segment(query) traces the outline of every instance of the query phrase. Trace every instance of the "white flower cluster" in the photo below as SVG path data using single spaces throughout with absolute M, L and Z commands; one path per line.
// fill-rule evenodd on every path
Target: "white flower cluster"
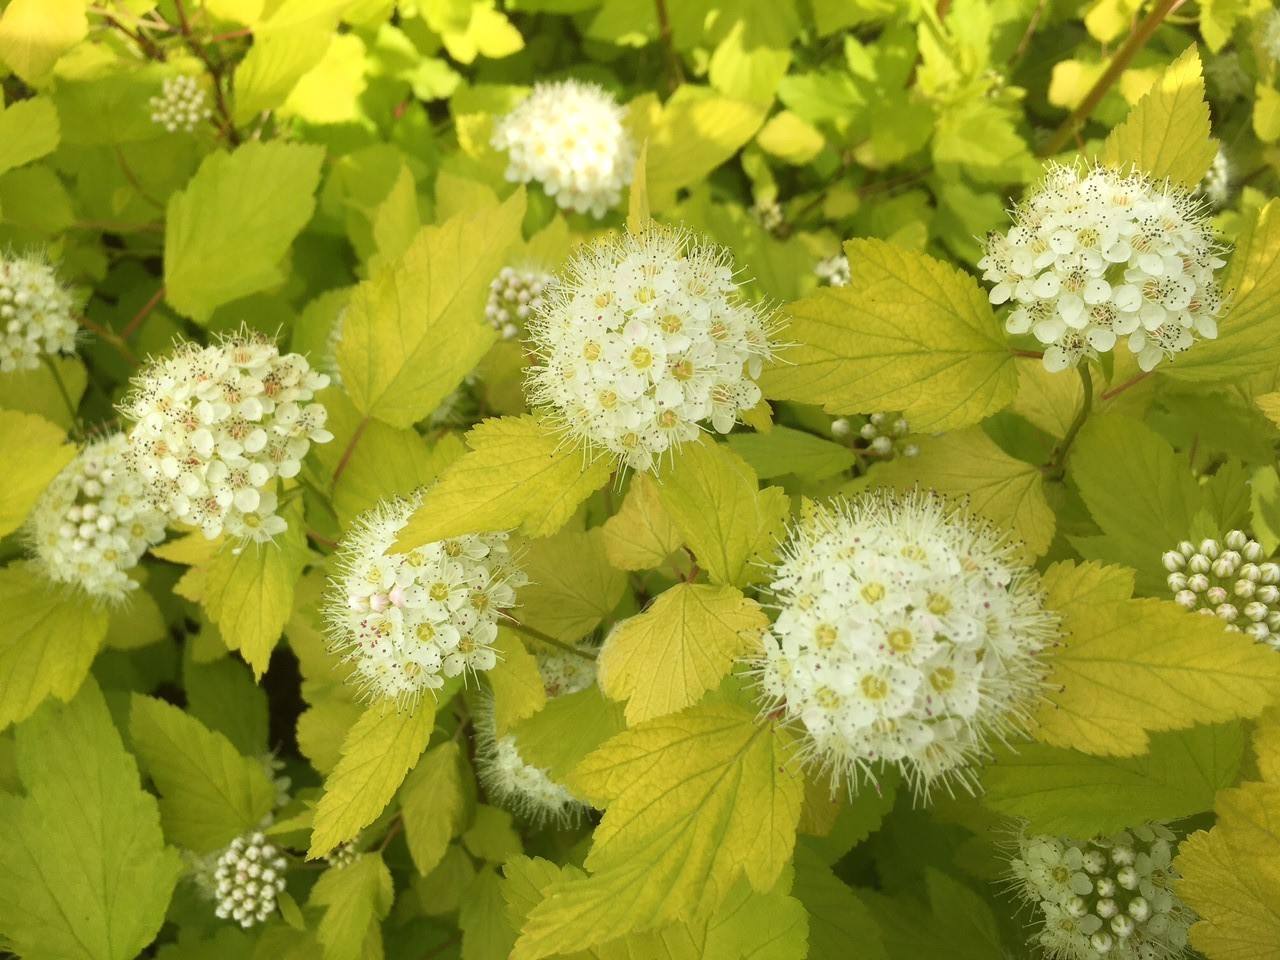
M 1242 631 L 1280 651 L 1280 565 L 1265 560 L 1266 554 L 1263 546 L 1238 529 L 1226 534 L 1223 545 L 1209 538 L 1196 545 L 1186 540 L 1163 555 L 1163 563 L 1168 572 L 1168 586 L 1175 594 L 1174 600 L 1188 609 L 1219 617 L 1231 630 Z
M 1212 238 L 1201 203 L 1180 187 L 1107 168 L 1052 166 L 1041 187 L 1014 209 L 1014 225 L 1006 235 L 991 234 L 978 266 L 993 285 L 988 297 L 993 304 L 1014 303 L 1005 325 L 1010 334 L 1032 333 L 1046 348 L 1043 361 L 1046 370 L 1059 371 L 1075 365 L 1083 358 L 1111 351 L 1122 336 L 1144 372 L 1152 370 L 1161 360 L 1188 349 L 1197 337 L 1214 339 L 1223 298 L 1214 270 L 1224 265 L 1219 245 Z
M 817 261 L 814 267 L 814 273 L 819 278 L 820 282 L 830 286 L 847 286 L 851 280 L 851 269 L 847 257 L 842 254 Z
M 152 110 L 151 120 L 171 133 L 179 131 L 193 132 L 199 123 L 210 118 L 212 114 L 205 91 L 201 87 L 196 76 L 183 74 L 168 77 L 163 80 L 161 94 L 150 98 L 149 103 Z
M 757 197 L 748 212 L 755 223 L 768 233 L 776 232 L 784 223 L 784 212 L 779 202 L 774 198 Z
M 151 362 L 134 379 L 132 392 L 119 409 L 136 424 L 129 435 L 128 455 L 132 468 L 147 484 L 149 497 L 170 519 L 200 528 L 210 540 L 224 531 L 233 537 L 264 542 L 286 529 L 286 522 L 277 512 L 276 479 L 295 477 L 311 444 L 331 441 L 325 407 L 312 401 L 316 392 L 328 385 L 329 377 L 314 371 L 300 354 L 281 355 L 272 339 L 248 333 L 207 346 L 185 341 L 169 356 Z
M 1044 679 L 1038 653 L 1057 638 L 1058 617 L 1044 608 L 1037 575 L 1016 561 L 1012 544 L 939 497 L 916 493 L 900 496 L 882 493 L 826 506 L 792 529 L 769 585 L 779 615 L 757 665 L 766 707 L 803 726 L 805 758 L 849 781 L 852 789 L 882 765 L 896 765 L 923 795 L 935 781 L 953 779 L 972 785 L 972 764 L 987 753 L 990 738 L 1006 739 L 1025 732 L 1027 712 Z
M 36 255 L 0 259 L 0 319 L 3 323 L 3 337 L 0 341 L 0 372 L 37 369 L 42 355 L 74 351 L 77 328 L 75 299 L 59 281 L 53 268 Z
M 1197 196 L 1203 197 L 1213 209 L 1219 210 L 1226 206 L 1229 200 L 1231 191 L 1231 173 L 1229 160 L 1224 149 L 1220 145 L 1213 162 L 1196 190 Z
M 1195 916 L 1175 897 L 1172 881 L 1178 876 L 1171 866 L 1175 845 L 1174 835 L 1163 825 L 1152 822 L 1113 836 L 1100 836 L 1084 841 L 1023 833 L 1019 838 L 1019 853 L 1011 862 L 1016 891 L 1039 913 L 1038 942 L 1052 960 L 1168 960 L 1185 955 L 1187 931 Z
M 602 448 L 637 470 L 652 470 L 663 454 L 699 435 L 699 423 L 709 419 L 717 432 L 730 432 L 741 411 L 754 408 L 762 394 L 754 381 L 773 354 L 767 317 L 740 297 L 727 250 L 695 240 L 688 232 L 655 226 L 582 249 L 547 292 L 543 306 L 530 320 L 528 330 L 536 355 L 526 383 L 531 402 L 554 410 L 564 431 L 584 446 Z
M 284 873 L 288 862 L 261 832 L 235 838 L 219 858 L 214 875 L 215 883 L 216 916 L 221 919 L 233 919 L 246 929 L 266 921 L 277 908 L 277 895 L 285 889 Z
M 635 144 L 624 124 L 624 111 L 613 96 L 596 84 L 571 80 L 536 84 L 532 93 L 496 122 L 490 144 L 508 153 L 507 180 L 514 182 L 539 181 L 560 207 L 601 218 L 620 200 L 622 188 L 631 182 L 635 160 Z
M 403 553 L 391 552 L 397 536 L 421 502 L 421 493 L 409 498 L 384 502 L 357 518 L 335 556 L 336 570 L 325 609 L 334 645 L 354 667 L 353 678 L 371 698 L 395 699 L 399 705 L 412 707 L 423 692 L 440 688 L 447 677 L 492 669 L 496 661 L 493 645 L 502 612 L 515 604 L 515 590 L 528 581 L 511 557 L 505 532 L 471 535 L 430 543 Z
M 549 823 L 565 826 L 572 824 L 588 809 L 587 805 L 554 780 L 546 769 L 531 765 L 524 760 L 513 735 L 497 736 L 493 699 L 485 697 L 475 715 L 476 741 L 476 772 L 488 798 L 520 816 L 536 827 Z M 548 654 L 538 653 L 538 664 L 547 697 L 551 699 L 577 692 L 590 686 L 596 681 L 595 661 L 586 657 L 558 651 Z
M 919 455 L 919 446 L 907 440 L 910 433 L 910 422 L 898 414 L 874 413 L 869 416 L 867 422 L 858 429 L 859 437 L 867 443 L 866 450 L 874 456 L 888 459 L 896 455 L 912 458 Z M 852 426 L 848 418 L 839 418 L 831 423 L 832 435 L 838 439 L 845 439 L 852 434 Z
M 137 584 L 127 574 L 150 546 L 165 539 L 165 517 L 148 501 L 143 483 L 127 469 L 125 435 L 117 433 L 89 444 L 48 486 L 32 510 L 28 531 L 34 554 L 46 574 L 56 582 L 76 585 L 92 597 L 108 601 L 122 600 Z
M 544 291 L 553 277 L 537 267 L 516 267 L 506 266 L 491 283 L 485 311 L 486 318 L 493 327 L 499 331 L 503 339 L 511 340 L 517 337 L 528 318 L 542 306 Z

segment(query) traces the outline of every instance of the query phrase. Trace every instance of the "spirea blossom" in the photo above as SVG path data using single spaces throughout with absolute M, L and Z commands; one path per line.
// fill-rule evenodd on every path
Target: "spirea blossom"
M 1168 960 L 1185 955 L 1188 929 L 1195 916 L 1176 898 L 1172 881 L 1178 877 L 1171 865 L 1175 849 L 1175 837 L 1163 824 L 1149 823 L 1112 836 L 1098 836 L 1086 841 L 1023 833 L 1019 838 L 1017 855 L 1010 861 L 1016 893 L 1034 909 L 1039 928 L 1035 938 L 1051 960 Z
M 450 676 L 490 670 L 497 660 L 493 646 L 502 612 L 516 603 L 516 589 L 528 581 L 509 553 L 506 532 L 476 534 L 430 543 L 400 554 L 392 550 L 398 535 L 422 500 L 421 493 L 409 498 L 386 501 L 357 518 L 335 556 L 336 575 L 331 581 L 325 611 L 334 647 L 354 666 L 353 679 L 371 699 L 387 698 L 412 707 L 423 692 L 439 689 Z
M 551 823 L 568 825 L 584 813 L 589 807 L 551 777 L 548 770 L 527 763 L 521 755 L 514 734 L 497 736 L 493 699 L 489 696 L 482 701 L 474 719 L 476 731 L 476 772 L 488 798 L 515 813 L 535 826 Z M 559 651 L 538 655 L 538 665 L 548 700 L 574 693 L 593 685 L 596 680 L 595 661 L 587 657 Z
M 143 483 L 127 469 L 125 435 L 117 433 L 89 444 L 47 487 L 31 512 L 28 533 L 37 562 L 52 581 L 74 585 L 92 597 L 109 602 L 122 600 L 138 584 L 126 574 L 149 547 L 165 538 L 165 517 L 148 501 Z
M 973 782 L 972 765 L 987 753 L 990 738 L 1004 739 L 1024 733 L 1030 707 L 1044 680 L 1038 654 L 1057 637 L 1058 617 L 1044 608 L 1038 576 L 1015 559 L 1015 545 L 940 498 L 923 494 L 880 494 L 823 506 L 792 528 L 768 584 L 778 615 L 757 665 L 766 709 L 800 725 L 807 760 L 848 780 L 851 788 L 881 765 L 898 767 L 923 795 L 937 781 Z
M 691 233 L 656 226 L 582 249 L 548 290 L 543 307 L 530 319 L 528 330 L 536 355 L 527 378 L 527 393 L 534 404 L 552 409 L 563 431 L 583 446 L 607 451 L 637 470 L 652 470 L 663 454 L 699 435 L 699 423 L 709 420 L 718 432 L 729 433 L 741 412 L 753 408 L 762 397 L 755 380 L 773 353 L 767 315 L 741 298 L 727 250 L 696 240 Z
M 520 182 L 539 181 L 560 207 L 601 217 L 620 200 L 622 188 L 631 182 L 635 160 L 635 144 L 624 124 L 624 111 L 614 97 L 597 84 L 568 80 L 536 84 L 531 94 L 496 122 L 490 144 L 508 154 L 507 181 Z
M 196 76 L 181 74 L 163 79 L 161 95 L 150 97 L 149 103 L 152 111 L 151 120 L 171 133 L 179 131 L 193 132 L 199 123 L 210 118 L 212 114 L 206 95 Z
M 851 279 L 851 271 L 849 262 L 846 256 L 838 255 L 820 260 L 814 265 L 814 273 L 819 278 L 820 282 L 830 286 L 845 286 L 849 284 Z
M 1163 564 L 1169 572 L 1168 585 L 1176 601 L 1185 608 L 1221 618 L 1230 630 L 1242 631 L 1280 651 L 1280 564 L 1266 560 L 1264 547 L 1241 530 L 1231 530 L 1222 543 L 1208 538 L 1197 544 L 1185 540 L 1163 556 Z
M 552 279 L 551 275 L 535 267 L 518 267 L 506 266 L 491 283 L 485 310 L 485 317 L 504 339 L 510 340 L 518 336 L 531 315 L 542 307 L 545 289 Z
M 0 341 L 0 373 L 39 368 L 41 356 L 74 351 L 77 323 L 74 315 L 77 305 L 70 291 L 59 282 L 55 270 L 38 256 L 9 257 L 0 260 L 0 319 L 3 323 L 3 337 Z
M 234 839 L 218 859 L 214 874 L 216 913 L 217 918 L 234 920 L 244 929 L 266 921 L 277 909 L 277 895 L 285 889 L 284 873 L 288 862 L 260 831 Z
M 325 408 L 312 400 L 330 378 L 313 370 L 300 354 L 280 354 L 273 340 L 252 333 L 230 337 L 208 347 L 191 342 L 180 343 L 171 355 L 153 360 L 133 379 L 131 392 L 119 409 L 134 425 L 129 435 L 128 460 L 147 487 L 149 497 L 170 519 L 199 528 L 211 540 L 224 531 L 232 537 L 265 542 L 286 528 L 285 520 L 277 515 L 276 479 L 296 477 L 311 444 L 331 441 Z
M 1059 371 L 1111 350 L 1122 337 L 1144 371 L 1189 348 L 1197 338 L 1215 339 L 1223 297 L 1214 272 L 1225 263 L 1212 235 L 1201 203 L 1180 187 L 1135 173 L 1124 174 L 1109 168 L 1052 166 L 1041 186 L 1013 210 L 1014 225 L 1006 235 L 992 233 L 978 266 L 993 285 L 988 296 L 993 304 L 1014 303 L 1005 327 L 1012 334 L 1032 333 L 1046 347 L 1043 363 L 1048 371 Z
M 1224 149 L 1220 146 L 1211 165 L 1196 190 L 1196 194 L 1204 198 L 1214 210 L 1219 210 L 1226 206 L 1229 200 L 1231 191 L 1231 171 L 1229 161 Z
M 773 233 L 779 229 L 784 223 L 784 213 L 782 207 L 776 198 L 757 197 L 748 212 L 752 219 L 766 232 Z

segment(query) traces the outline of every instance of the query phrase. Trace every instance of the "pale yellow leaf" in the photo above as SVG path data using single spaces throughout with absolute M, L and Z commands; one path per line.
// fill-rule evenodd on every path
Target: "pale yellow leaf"
M 624 570 L 645 570 L 659 567 L 681 544 L 679 531 L 663 507 L 658 486 L 649 474 L 634 474 L 626 496 L 618 512 L 603 524 L 604 543 L 609 560 L 614 566 Z

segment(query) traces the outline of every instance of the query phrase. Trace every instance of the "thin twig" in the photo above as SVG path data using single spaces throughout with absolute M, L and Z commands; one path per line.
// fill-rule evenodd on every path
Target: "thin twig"
M 341 457 L 335 469 L 333 477 L 333 484 L 335 488 L 339 479 L 345 471 L 360 439 L 371 421 L 371 416 L 366 415 L 359 423 Z
M 673 93 L 685 80 L 679 55 L 674 46 L 674 38 L 666 0 L 655 0 L 656 11 L 659 23 L 660 34 L 664 57 L 664 69 L 667 74 L 668 94 Z
M 58 391 L 65 405 L 70 418 L 70 422 L 73 428 L 76 426 L 78 417 L 77 409 L 70 396 L 69 392 L 53 357 L 48 354 L 42 353 L 40 358 L 50 371 Z
M 163 299 L 166 293 L 166 287 L 162 284 L 155 293 L 121 331 L 119 335 L 121 339 L 127 341 L 142 323 Z
M 306 536 L 310 539 L 329 549 L 331 553 L 338 549 L 338 543 L 330 538 L 309 529 L 306 532 Z
M 82 314 L 77 319 L 80 325 L 91 331 L 106 343 L 116 349 L 127 362 L 133 366 L 138 366 L 140 362 L 139 358 L 123 340 L 114 332 L 98 324 Z
M 506 619 L 509 626 L 513 629 L 535 640 L 555 647 L 564 651 L 592 661 L 597 660 L 597 654 L 593 651 L 577 647 L 554 638 L 547 634 L 526 625 L 512 617 L 508 614 Z
M 1052 459 L 1045 469 L 1050 479 L 1061 479 L 1065 471 L 1065 460 L 1080 430 L 1091 412 L 1093 403 L 1093 382 L 1086 363 L 1081 363 L 1077 368 L 1080 376 L 1084 392 L 1081 406 L 1075 418 L 1069 427 L 1061 443 L 1057 448 Z
M 1100 400 L 1109 400 L 1121 394 L 1145 379 L 1151 375 L 1151 371 L 1146 371 L 1134 377 L 1128 381 L 1111 390 L 1105 392 L 1100 395 Z

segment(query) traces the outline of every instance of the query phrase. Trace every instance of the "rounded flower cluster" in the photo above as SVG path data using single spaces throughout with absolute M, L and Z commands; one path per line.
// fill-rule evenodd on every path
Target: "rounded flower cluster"
M 325 606 L 334 646 L 355 666 L 353 678 L 371 698 L 386 698 L 411 707 L 422 693 L 440 688 L 448 677 L 491 669 L 497 660 L 493 646 L 502 612 L 515 604 L 515 590 L 528 581 L 509 553 L 506 532 L 471 535 L 430 543 L 402 553 L 392 552 L 397 536 L 421 502 L 421 493 L 410 498 L 384 502 L 357 518 L 336 554 L 336 574 Z
M 851 269 L 847 257 L 842 254 L 817 261 L 814 267 L 814 273 L 819 278 L 820 282 L 830 286 L 845 286 L 849 284 L 851 279 Z
M 48 486 L 32 510 L 28 531 L 36 560 L 52 581 L 77 586 L 93 597 L 116 602 L 137 586 L 127 573 L 149 547 L 165 538 L 165 518 L 147 499 L 143 483 L 127 469 L 125 435 L 115 434 L 89 444 Z
M 514 182 L 539 181 L 560 207 L 601 217 L 620 200 L 622 188 L 631 182 L 635 160 L 635 144 L 624 124 L 624 111 L 615 98 L 598 85 L 571 80 L 536 84 L 532 93 L 496 122 L 490 144 L 508 153 L 507 180 Z
M 978 266 L 993 285 L 989 295 L 992 304 L 1014 303 L 1005 325 L 1010 334 L 1032 333 L 1045 347 L 1044 368 L 1057 372 L 1113 348 L 1122 337 L 1144 371 L 1151 371 L 1161 360 L 1188 349 L 1197 337 L 1212 339 L 1217 336 L 1217 316 L 1224 300 L 1214 272 L 1224 264 L 1199 200 L 1175 185 L 1100 167 L 1080 168 L 1053 166 L 1040 188 L 1013 210 L 1015 226 L 1005 235 L 991 234 Z
M 1226 206 L 1230 197 L 1231 187 L 1231 173 L 1229 160 L 1223 148 L 1220 146 L 1213 162 L 1196 190 L 1197 195 L 1203 197 L 1213 209 L 1219 210 Z
M 1188 929 L 1195 917 L 1173 893 L 1173 881 L 1177 876 L 1171 865 L 1175 847 L 1174 835 L 1160 823 L 1149 823 L 1113 836 L 1101 836 L 1085 841 L 1024 833 L 1019 839 L 1019 850 L 1011 865 L 1017 893 L 1038 912 L 1040 927 L 1035 939 L 1052 960 L 1171 960 L 1185 953 Z
M 971 784 L 973 763 L 987 753 L 990 738 L 1006 739 L 1025 732 L 1027 712 L 1044 679 L 1038 653 L 1057 638 L 1058 617 L 1044 608 L 1037 574 L 1016 562 L 1014 545 L 940 498 L 923 494 L 879 494 L 823 507 L 793 528 L 771 577 L 770 589 L 778 615 L 757 665 L 766 708 L 802 725 L 806 758 L 848 780 L 851 789 L 882 765 L 897 766 L 920 793 L 927 794 L 933 782 L 951 779 Z
M 74 314 L 77 306 L 74 297 L 59 281 L 53 268 L 35 255 L 0 259 L 0 318 L 3 322 L 3 337 L 0 341 L 0 372 L 37 369 L 42 355 L 74 351 L 77 323 Z
M 487 797 L 537 826 L 552 822 L 562 826 L 570 825 L 587 810 L 589 806 L 551 778 L 548 770 L 527 763 L 521 755 L 514 735 L 497 736 L 493 699 L 485 698 L 475 716 L 476 740 L 476 771 Z M 549 654 L 538 653 L 538 664 L 548 699 L 575 693 L 590 686 L 596 681 L 595 660 L 565 652 L 556 651 Z
M 336 869 L 342 869 L 352 864 L 362 856 L 359 846 L 361 837 L 359 833 L 355 838 L 340 843 L 323 858 L 329 866 Z
M 261 832 L 235 838 L 218 859 L 214 875 L 215 884 L 216 916 L 221 919 L 233 919 L 245 929 L 264 922 L 276 911 L 277 895 L 285 889 L 284 873 L 288 863 L 274 845 L 268 842 Z
M 584 446 L 602 448 L 637 470 L 652 470 L 663 454 L 699 435 L 699 423 L 708 419 L 721 434 L 731 430 L 740 412 L 755 407 L 762 395 L 754 381 L 773 354 L 767 317 L 740 297 L 727 250 L 696 241 L 688 232 L 654 226 L 643 232 L 605 241 L 579 252 L 547 292 L 543 306 L 530 320 L 528 331 L 536 354 L 526 382 L 532 403 L 553 409 L 564 432 Z
M 198 124 L 210 118 L 212 114 L 206 95 L 194 75 L 176 75 L 163 79 L 161 95 L 150 97 L 149 103 L 152 110 L 151 120 L 171 133 L 179 131 L 193 132 Z
M 1168 572 L 1168 586 L 1175 594 L 1174 600 L 1188 609 L 1220 617 L 1231 630 L 1244 632 L 1280 651 L 1280 565 L 1265 560 L 1266 553 L 1262 546 L 1241 530 L 1233 530 L 1226 535 L 1222 544 L 1212 539 L 1205 539 L 1198 545 L 1186 540 L 1163 555 L 1163 563 Z
M 281 355 L 272 339 L 249 333 L 206 346 L 190 342 L 181 343 L 170 356 L 154 360 L 134 378 L 132 392 L 119 409 L 135 424 L 129 435 L 128 457 L 135 472 L 143 479 L 153 502 L 172 520 L 200 528 L 210 540 L 224 531 L 233 537 L 265 541 L 286 529 L 285 520 L 277 515 L 276 479 L 296 477 L 311 443 L 331 441 L 325 408 L 311 400 L 330 381 L 298 354 Z
M 503 268 L 499 274 L 491 283 L 485 311 L 486 318 L 504 339 L 510 340 L 518 336 L 525 323 L 533 313 L 540 309 L 543 303 L 543 294 L 552 276 L 535 267 L 518 268 L 509 266 Z

